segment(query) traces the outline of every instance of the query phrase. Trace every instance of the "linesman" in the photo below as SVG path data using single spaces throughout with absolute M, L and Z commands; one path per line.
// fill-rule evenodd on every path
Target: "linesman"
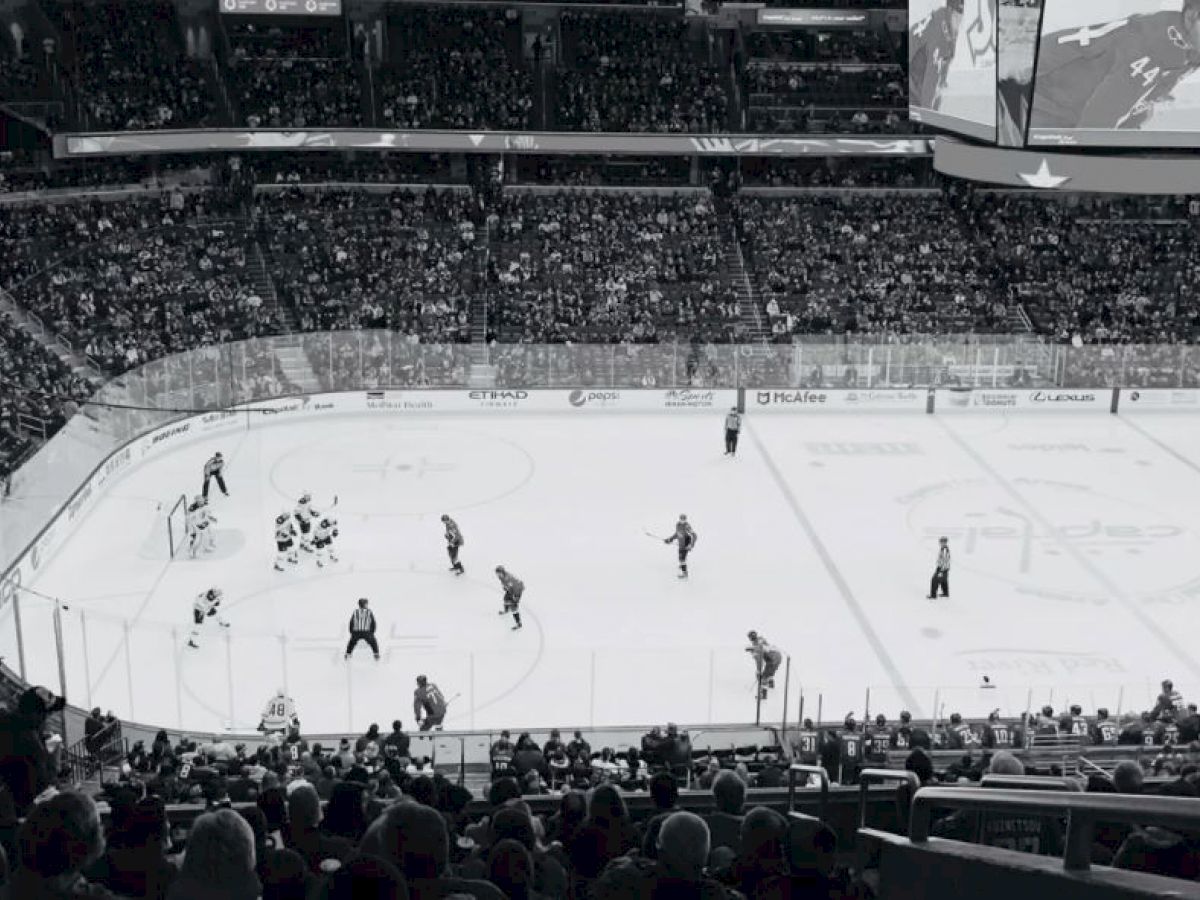
M 742 415 L 735 405 L 725 417 L 725 455 L 730 456 L 736 456 L 738 440 L 742 424 Z
M 366 642 L 373 652 L 376 662 L 381 658 L 378 643 L 375 636 L 377 624 L 373 612 L 368 609 L 368 598 L 361 598 L 358 602 L 358 607 L 352 614 L 349 624 L 350 638 L 345 651 L 345 659 L 349 659 L 352 653 L 360 641 Z

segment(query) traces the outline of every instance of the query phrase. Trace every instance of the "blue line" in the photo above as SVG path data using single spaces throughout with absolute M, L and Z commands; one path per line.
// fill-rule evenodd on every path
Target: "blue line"
M 918 719 L 923 718 L 920 705 L 904 683 L 900 672 L 833 559 L 767 450 L 765 444 L 760 440 L 752 427 L 747 423 L 746 431 L 754 442 L 768 470 L 821 561 L 846 606 L 850 611 L 906 707 Z

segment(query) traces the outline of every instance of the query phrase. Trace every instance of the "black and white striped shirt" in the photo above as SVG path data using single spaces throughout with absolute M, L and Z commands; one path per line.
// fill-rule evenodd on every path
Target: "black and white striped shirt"
M 942 572 L 948 572 L 950 568 L 950 551 L 948 545 L 940 547 L 937 559 L 937 571 Z
M 376 629 L 375 617 L 370 609 L 364 608 L 358 608 L 353 613 L 350 622 L 350 631 L 353 633 L 374 633 Z
M 740 412 L 732 411 L 726 415 L 725 422 L 725 427 L 728 432 L 740 432 L 742 418 Z

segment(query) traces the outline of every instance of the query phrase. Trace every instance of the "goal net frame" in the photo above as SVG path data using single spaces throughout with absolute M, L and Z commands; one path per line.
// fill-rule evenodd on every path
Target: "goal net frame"
M 185 494 L 181 493 L 174 501 L 166 517 L 167 534 L 169 558 L 173 560 L 183 549 L 187 543 L 186 517 L 188 502 Z

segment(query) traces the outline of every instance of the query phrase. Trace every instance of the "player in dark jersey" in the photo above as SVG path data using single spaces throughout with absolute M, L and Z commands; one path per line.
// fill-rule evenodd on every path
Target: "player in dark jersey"
M 441 520 L 445 528 L 445 539 L 447 543 L 447 552 L 452 564 L 450 570 L 459 575 L 464 574 L 465 570 L 458 558 L 459 551 L 464 543 L 461 532 L 456 522 L 448 514 L 442 514 Z
M 519 606 L 524 589 L 523 582 L 510 573 L 502 566 L 497 566 L 495 572 L 504 589 L 503 602 L 504 606 L 499 615 L 512 614 L 514 622 L 513 630 L 519 630 L 522 626 Z
M 844 723 L 844 730 L 838 735 L 839 763 L 839 783 L 844 784 L 856 784 L 858 779 L 858 773 L 862 767 L 865 747 L 865 737 L 859 730 L 853 715 L 847 714 Z
M 1181 79 L 1200 66 L 1200 0 L 1184 0 L 1182 12 L 1167 11 L 1129 16 L 1109 22 L 1072 28 L 1044 35 L 1040 42 L 1031 125 L 1038 128 L 1140 129 L 1156 104 L 1168 99 Z
M 963 16 L 964 0 L 947 0 L 944 8 L 934 10 L 930 15 L 910 27 L 910 39 L 909 100 L 911 106 L 928 109 L 938 109 L 957 46 Z
M 1119 729 L 1116 723 L 1109 719 L 1109 712 L 1105 707 L 1097 710 L 1096 719 L 1090 730 L 1090 739 L 1092 744 L 1100 746 L 1117 746 L 1119 735 Z
M 687 557 L 696 544 L 698 536 L 687 520 L 687 515 L 681 514 L 675 528 L 675 532 L 669 537 L 664 539 L 664 543 L 678 542 L 678 561 L 680 571 L 678 577 L 685 580 L 688 576 Z
M 806 765 L 815 765 L 819 762 L 820 750 L 820 736 L 811 719 L 804 719 L 802 727 L 795 735 L 794 744 L 799 762 Z
M 416 677 L 417 688 L 414 692 L 414 715 L 420 726 L 420 731 L 427 731 L 434 728 L 441 729 L 447 709 L 447 702 L 436 684 L 429 682 L 423 674 Z
M 888 725 L 886 717 L 882 714 L 878 714 L 875 719 L 874 726 L 869 730 L 867 757 L 872 763 L 886 763 L 888 752 L 891 746 L 891 731 Z
M 983 729 L 982 740 L 983 747 L 989 749 L 1012 749 L 1014 745 L 1014 735 L 1009 726 L 1001 721 L 998 710 L 993 710 L 989 715 L 988 720 Z
M 911 714 L 907 711 L 901 711 L 900 716 L 900 724 L 891 728 L 889 736 L 890 740 L 890 748 L 894 750 L 909 750 L 912 746 L 911 739 L 912 735 Z

